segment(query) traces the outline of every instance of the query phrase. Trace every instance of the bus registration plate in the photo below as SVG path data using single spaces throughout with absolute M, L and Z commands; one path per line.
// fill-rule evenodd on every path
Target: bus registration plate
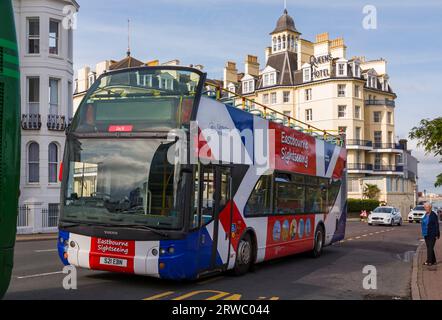
M 100 264 L 105 265 L 109 265 L 121 267 L 127 267 L 127 261 L 126 259 L 122 259 L 106 257 L 100 257 Z

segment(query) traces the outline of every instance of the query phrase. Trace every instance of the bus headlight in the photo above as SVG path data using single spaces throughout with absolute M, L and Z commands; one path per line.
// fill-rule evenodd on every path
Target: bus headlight
M 164 248 L 160 248 L 160 255 L 164 255 L 166 253 L 166 249 Z
M 168 253 L 171 254 L 173 254 L 175 252 L 174 247 L 169 247 L 168 249 Z

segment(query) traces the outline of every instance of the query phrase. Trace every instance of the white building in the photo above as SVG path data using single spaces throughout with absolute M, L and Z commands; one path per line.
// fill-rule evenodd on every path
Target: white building
M 62 159 L 65 140 L 65 128 L 72 114 L 73 70 L 73 28 L 68 28 L 69 16 L 78 11 L 80 5 L 74 0 L 13 0 L 20 59 L 21 85 L 21 105 L 22 121 L 20 201 L 18 228 L 18 233 L 30 233 L 56 231 L 58 217 L 60 192 L 60 184 L 58 180 L 59 165 Z

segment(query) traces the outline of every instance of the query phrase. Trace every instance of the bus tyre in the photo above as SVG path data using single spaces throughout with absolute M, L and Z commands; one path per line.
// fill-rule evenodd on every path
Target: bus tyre
M 237 276 L 243 275 L 249 271 L 253 263 L 253 245 L 250 236 L 247 232 L 241 239 L 238 245 L 238 248 L 236 256 L 235 266 L 233 270 L 234 274 Z
M 318 258 L 322 253 L 324 242 L 324 229 L 322 225 L 319 225 L 316 230 L 314 240 L 314 247 L 312 251 L 311 252 L 311 256 L 314 258 Z

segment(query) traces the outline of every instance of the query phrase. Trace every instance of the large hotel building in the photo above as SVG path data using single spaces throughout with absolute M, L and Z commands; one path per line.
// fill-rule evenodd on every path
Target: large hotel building
M 345 133 L 348 152 L 348 198 L 363 198 L 363 188 L 368 184 L 376 184 L 380 190 L 379 200 L 399 208 L 404 218 L 416 201 L 417 175 L 417 161 L 407 148 L 407 140 L 398 140 L 395 133 L 395 125 L 396 95 L 390 83 L 385 59 L 367 60 L 363 57 L 346 58 L 346 47 L 343 38 L 330 39 L 328 33 L 319 34 L 313 42 L 302 38 L 296 27 L 293 19 L 286 10 L 278 20 L 275 28 L 270 34 L 271 45 L 265 49 L 265 65 L 261 68 L 256 56 L 250 55 L 246 57 L 244 72 L 239 73 L 235 62 L 227 62 L 224 71 L 224 87 L 231 91 L 322 129 Z

